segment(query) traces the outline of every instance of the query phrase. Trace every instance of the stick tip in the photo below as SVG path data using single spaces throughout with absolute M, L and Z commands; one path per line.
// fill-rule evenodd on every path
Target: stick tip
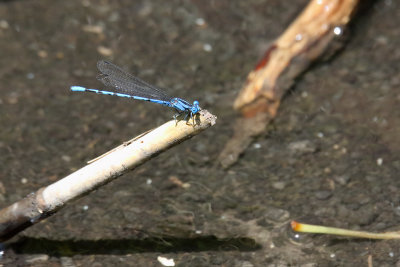
M 301 224 L 295 221 L 291 221 L 291 227 L 293 231 L 301 231 Z
M 215 125 L 217 118 L 218 117 L 214 115 L 207 111 L 208 110 L 203 109 L 199 111 L 200 115 L 204 118 L 205 121 L 209 122 L 211 126 Z

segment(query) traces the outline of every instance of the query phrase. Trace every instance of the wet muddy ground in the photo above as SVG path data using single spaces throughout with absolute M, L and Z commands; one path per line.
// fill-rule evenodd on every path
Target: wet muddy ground
M 83 198 L 73 202 L 53 216 L 21 233 L 8 242 L 0 264 L 7 266 L 160 266 L 157 256 L 173 258 L 177 266 L 366 266 L 370 256 L 375 266 L 400 265 L 400 241 L 377 241 L 309 235 L 296 236 L 288 228 L 290 220 L 368 231 L 392 231 L 400 229 L 400 157 L 400 28 L 400 6 L 398 2 L 387 0 L 368 3 L 347 32 L 348 40 L 345 49 L 328 61 L 318 63 L 300 78 L 282 103 L 278 116 L 267 132 L 252 145 L 234 166 L 227 170 L 221 169 L 215 161 L 231 134 L 235 114 L 232 104 L 246 77 L 270 42 L 280 34 L 306 5 L 308 1 L 197 1 L 31 1 L 0 1 L 0 205 L 4 207 L 82 167 L 86 162 L 127 140 L 170 119 L 174 112 L 158 105 L 113 97 L 69 92 L 69 85 L 81 85 L 93 88 L 101 86 L 96 80 L 96 61 L 107 59 L 150 82 L 169 89 L 169 93 L 191 101 L 198 99 L 202 107 L 218 116 L 217 124 L 198 136 L 166 152 L 134 171 Z M 182 188 L 173 182 L 175 178 L 191 186 Z

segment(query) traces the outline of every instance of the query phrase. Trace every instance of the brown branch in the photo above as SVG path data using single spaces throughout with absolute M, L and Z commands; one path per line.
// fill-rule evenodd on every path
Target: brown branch
M 349 22 L 359 1 L 355 0 L 312 0 L 299 16 L 275 42 L 268 49 L 253 71 L 248 74 L 247 81 L 234 103 L 234 108 L 242 113 L 242 117 L 236 121 L 234 136 L 228 142 L 219 157 L 219 161 L 226 168 L 235 162 L 239 156 L 247 147 L 251 143 L 253 138 L 264 132 L 267 125 L 276 115 L 283 95 L 294 84 L 294 79 L 306 70 L 314 60 L 325 54 L 331 47 L 334 39 L 341 36 L 345 27 Z M 242 127 L 245 120 L 249 127 Z

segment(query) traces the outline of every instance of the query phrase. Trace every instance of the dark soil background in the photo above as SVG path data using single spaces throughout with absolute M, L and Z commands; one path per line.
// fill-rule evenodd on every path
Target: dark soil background
M 129 139 L 170 119 L 174 112 L 156 104 L 94 94 L 71 93 L 68 87 L 75 84 L 98 89 L 96 62 L 101 59 L 109 60 L 149 82 L 168 89 L 169 94 L 192 101 L 199 100 L 201 106 L 218 116 L 217 125 L 91 194 L 70 204 L 48 219 L 26 230 L 8 242 L 0 263 L 5 266 L 160 266 L 157 256 L 173 258 L 178 266 L 365 266 L 370 255 L 375 266 L 393 266 L 400 263 L 400 241 L 377 241 L 314 235 L 295 235 L 288 228 L 290 220 L 368 231 L 394 231 L 400 229 L 400 157 L 400 2 L 391 0 L 367 2 L 348 30 L 346 48 L 328 61 L 318 63 L 300 78 L 281 106 L 278 116 L 266 134 L 260 137 L 231 169 L 223 170 L 216 165 L 216 158 L 231 135 L 235 114 L 232 104 L 247 75 L 268 46 L 304 8 L 308 1 L 249 0 L 179 1 L 89 1 L 35 1 L 0 1 L 0 205 L 4 207 L 84 166 L 86 162 Z M 172 176 L 191 186 L 183 189 L 171 182 Z

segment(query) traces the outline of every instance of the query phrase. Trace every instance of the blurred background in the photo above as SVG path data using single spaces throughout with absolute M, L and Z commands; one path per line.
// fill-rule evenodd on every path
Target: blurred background
M 276 266 L 268 264 L 315 266 L 366 265 L 368 255 L 372 255 L 375 266 L 389 266 L 400 262 L 398 242 L 342 239 L 333 237 L 293 235 L 288 228 L 290 220 L 372 231 L 398 230 L 400 219 L 399 175 L 400 165 L 400 71 L 400 10 L 398 1 L 369 1 L 347 29 L 344 49 L 329 60 L 316 64 L 301 77 L 284 100 L 273 124 L 246 152 L 234 166 L 224 171 L 215 160 L 232 134 L 232 124 L 237 115 L 231 106 L 247 76 L 272 41 L 279 36 L 304 8 L 309 1 L 252 0 L 248 1 L 163 1 L 159 0 L 143 1 L 48 1 L 10 0 L 0 3 L 0 205 L 4 207 L 84 166 L 86 162 L 141 133 L 153 128 L 172 118 L 174 111 L 155 104 L 101 95 L 69 92 L 70 85 L 80 85 L 90 88 L 105 88 L 96 79 L 96 62 L 104 58 L 148 82 L 167 89 L 167 93 L 190 101 L 198 100 L 201 106 L 218 116 L 217 124 L 198 136 L 164 153 L 141 167 L 93 193 L 70 204 L 53 216 L 23 232 L 9 242 L 0 263 L 13 266 L 159 266 L 158 256 L 172 257 L 179 266 Z

